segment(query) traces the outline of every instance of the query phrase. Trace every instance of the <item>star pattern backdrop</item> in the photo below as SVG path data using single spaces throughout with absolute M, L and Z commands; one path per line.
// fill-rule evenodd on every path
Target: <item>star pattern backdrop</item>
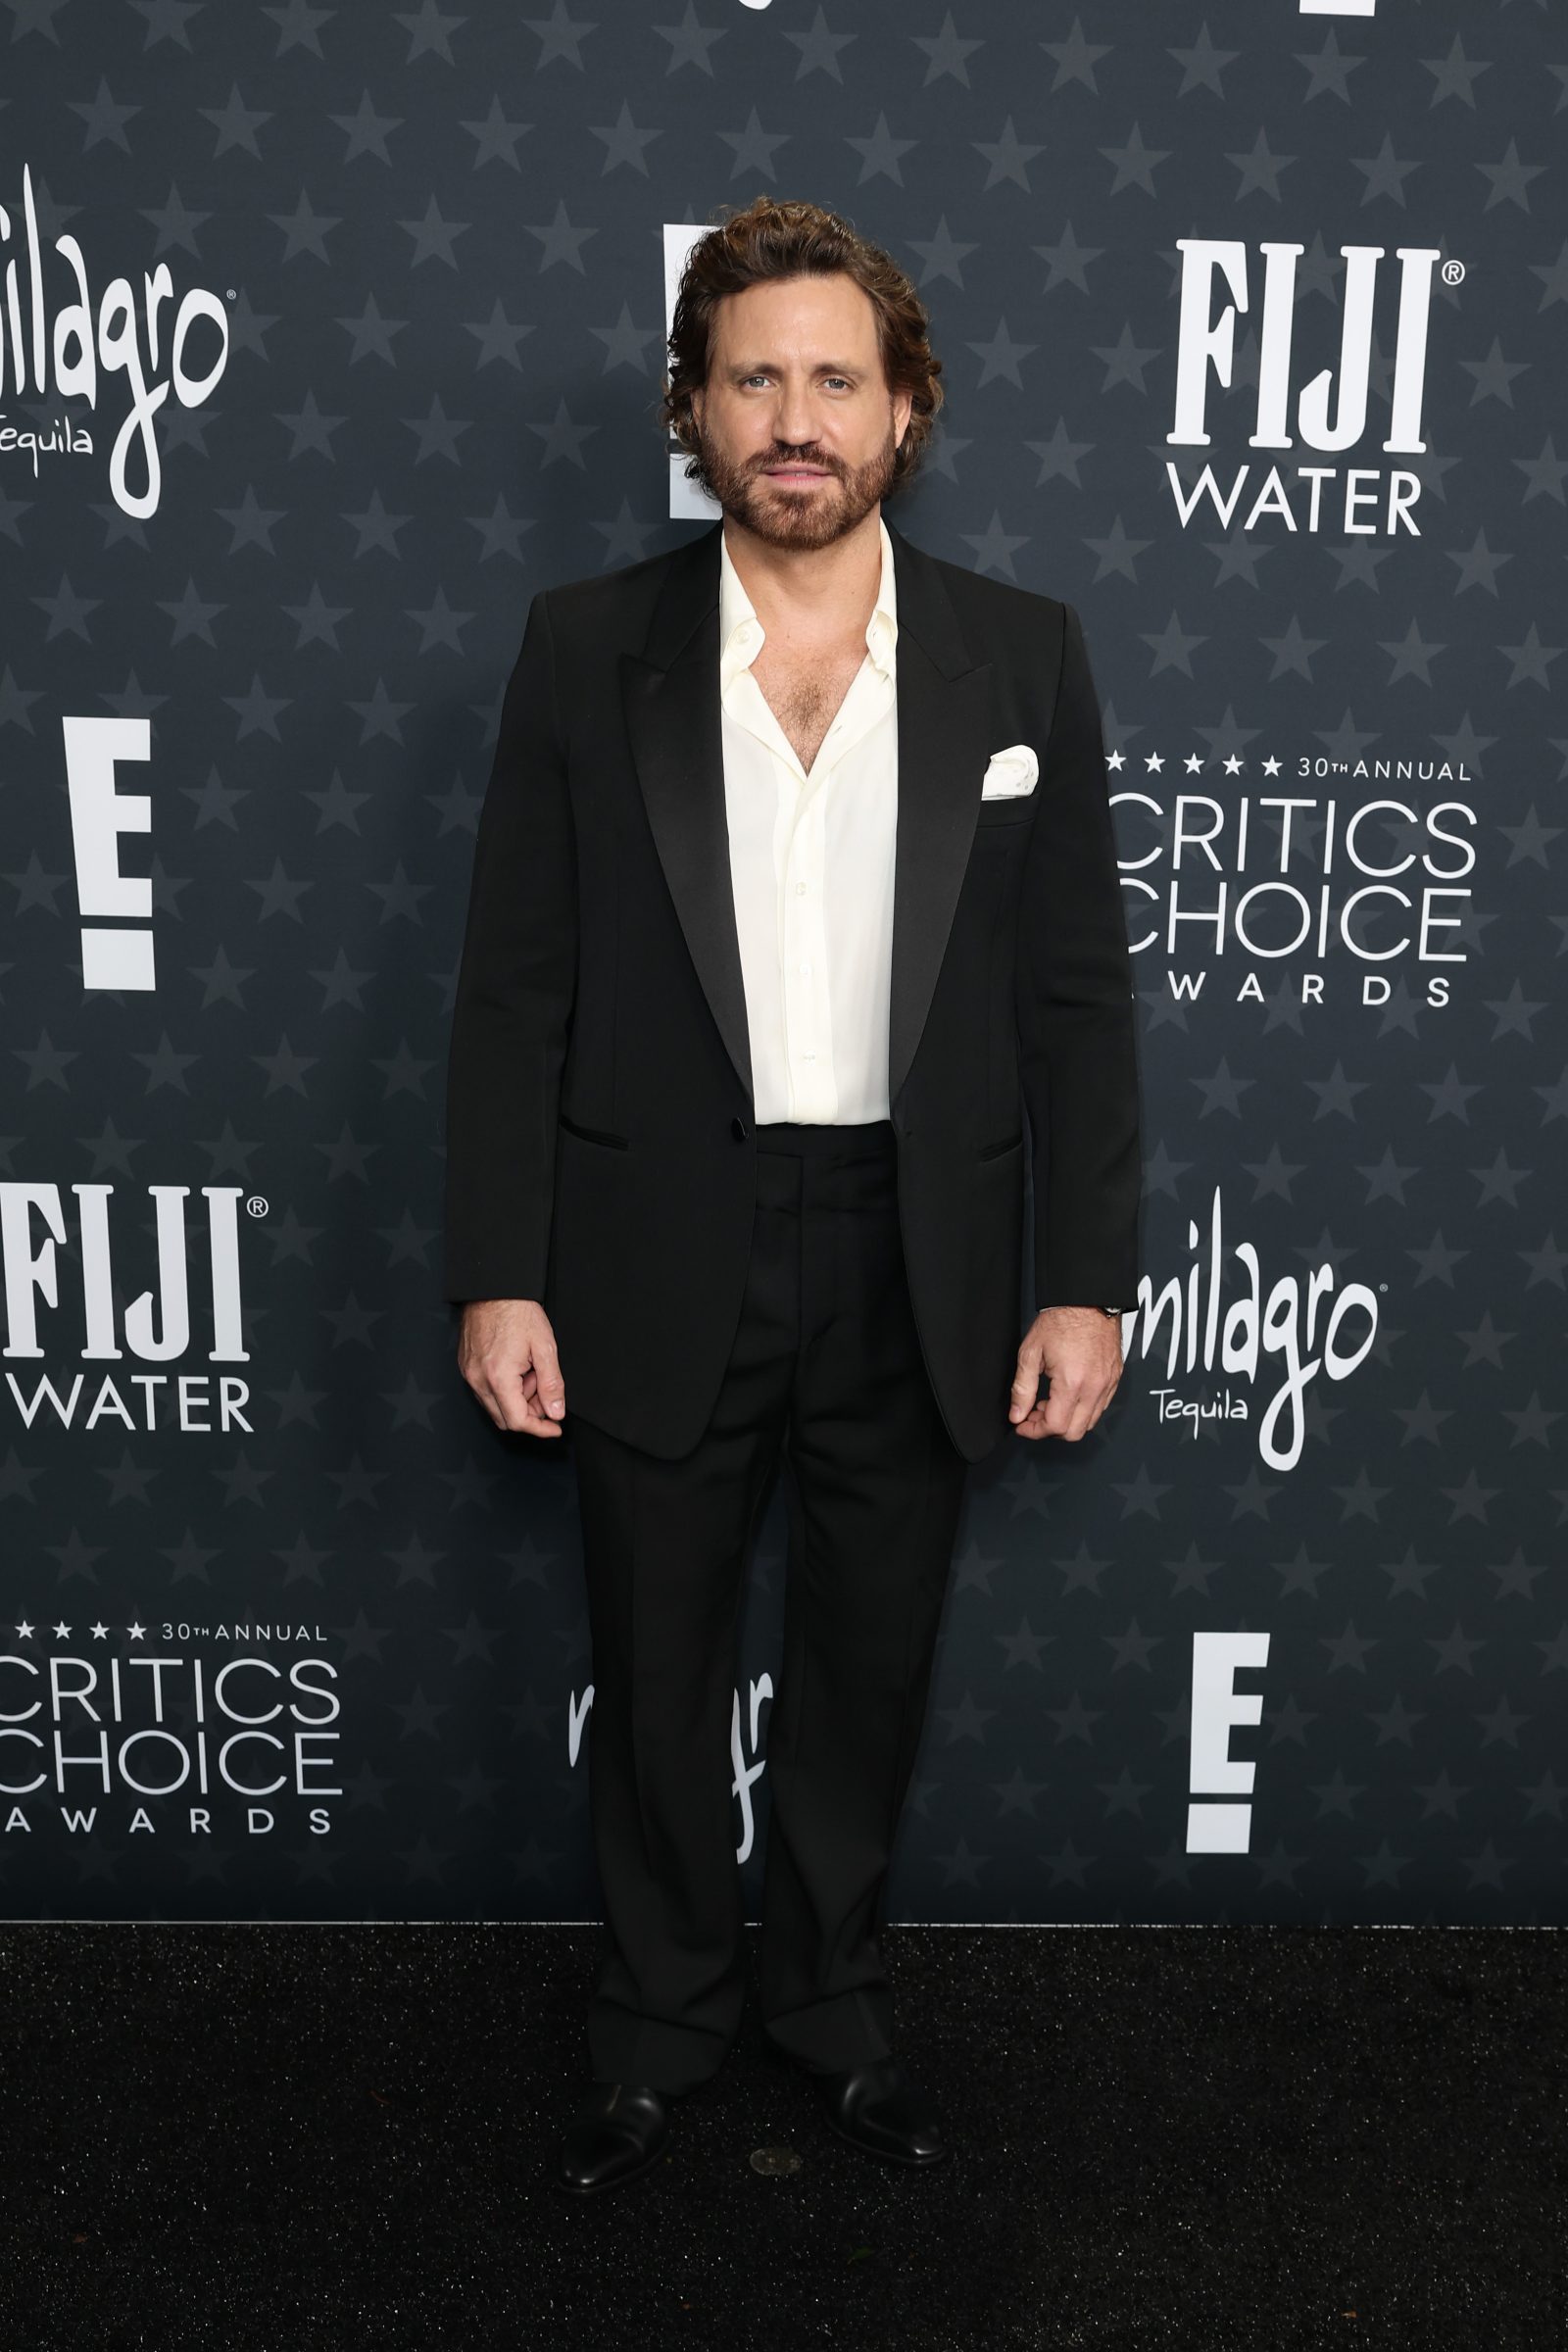
M 656 421 L 666 324 L 662 241 L 766 190 L 833 205 L 896 254 L 929 305 L 948 399 L 929 466 L 891 518 L 931 552 L 1078 607 L 1101 694 L 1137 971 L 1148 1164 L 1144 1290 L 1115 1404 L 1085 1444 L 1000 1447 L 971 1477 L 927 1726 L 889 1894 L 895 1920 L 1561 1922 L 1568 1636 L 1562 1568 L 1565 1055 L 1560 1011 L 1563 581 L 1566 42 L 1546 8 L 1219 0 L 1116 9 L 674 0 L 224 8 L 175 0 L 5 0 L 0 9 L 0 856 L 6 921 L 0 1225 L 5 1250 L 0 1882 L 11 1917 L 597 1917 L 584 1740 L 591 1663 L 569 1453 L 497 1434 L 461 1382 L 439 1282 L 444 1058 L 474 839 L 504 688 L 532 592 L 671 547 L 696 528 Z M 734 1736 L 736 1847 L 755 1918 L 767 1807 L 766 1722 L 785 1577 L 783 1496 L 774 1489 L 744 1611 Z

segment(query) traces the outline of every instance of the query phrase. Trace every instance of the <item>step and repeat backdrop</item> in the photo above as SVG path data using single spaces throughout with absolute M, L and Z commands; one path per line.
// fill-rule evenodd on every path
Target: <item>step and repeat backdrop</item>
M 592 1674 L 569 1447 L 498 1434 L 461 1381 L 440 1275 L 444 1061 L 476 828 L 506 682 L 533 591 L 656 554 L 711 520 L 656 423 L 671 296 L 691 240 L 761 190 L 832 206 L 900 259 L 928 304 L 949 400 L 925 473 L 889 514 L 934 554 L 1078 607 L 1100 689 L 1139 997 L 1147 1152 L 1144 1279 L 1116 1402 L 1084 1444 L 1000 1444 L 972 1478 L 890 1917 L 995 1922 L 1562 1922 L 1568 1699 L 1563 1365 L 1568 1073 L 1557 980 L 1563 961 L 1568 40 L 1544 6 L 1247 0 L 1080 10 L 1063 0 L 761 0 L 242 8 L 19 0 L 0 67 L 0 867 L 2 877 L 0 1900 L 12 1918 L 597 1918 L 586 1794 Z M 736 1854 L 756 1918 L 785 1564 L 783 1492 L 772 1492 L 745 1606 L 732 1725 Z

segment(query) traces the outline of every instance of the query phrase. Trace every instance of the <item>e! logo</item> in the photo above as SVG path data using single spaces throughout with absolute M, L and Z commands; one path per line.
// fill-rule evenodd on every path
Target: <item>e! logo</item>
M 1262 1668 L 1268 1660 L 1268 1633 L 1195 1633 L 1191 1699 L 1190 1749 L 1190 1788 L 1195 1799 L 1249 1797 L 1254 1788 L 1255 1762 L 1229 1756 L 1229 1737 L 1233 1725 L 1256 1725 L 1261 1720 L 1261 1693 L 1236 1691 L 1233 1678 L 1238 1667 Z M 1244 1853 L 1249 1850 L 1251 1805 L 1246 1802 L 1191 1801 L 1188 1814 L 1187 1851 L 1191 1853 Z
M 84 919 L 80 933 L 83 988 L 149 991 L 155 988 L 151 879 L 121 873 L 118 847 L 120 834 L 151 831 L 151 797 L 116 792 L 116 760 L 149 760 L 151 728 L 146 717 L 63 716 L 62 723 L 79 912 Z M 96 928 L 87 918 L 137 918 L 141 928 Z

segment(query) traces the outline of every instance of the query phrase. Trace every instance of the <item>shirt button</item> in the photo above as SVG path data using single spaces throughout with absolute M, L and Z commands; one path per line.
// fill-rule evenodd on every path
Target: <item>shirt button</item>
M 798 882 L 795 886 L 795 895 L 800 896 L 806 893 L 808 886 L 805 882 Z
M 809 961 L 804 961 L 799 966 L 800 972 L 804 975 L 809 975 L 811 968 Z

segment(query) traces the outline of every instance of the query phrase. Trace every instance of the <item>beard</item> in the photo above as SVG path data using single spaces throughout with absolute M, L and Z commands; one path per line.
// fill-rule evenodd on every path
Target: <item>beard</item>
M 830 455 L 810 449 L 776 446 L 739 464 L 729 461 L 700 432 L 696 478 L 726 514 L 765 543 L 783 549 L 808 550 L 828 546 L 855 528 L 889 492 L 894 478 L 898 447 L 891 424 L 883 448 L 860 466 L 846 468 Z M 822 467 L 833 478 L 810 490 L 765 479 L 765 467 L 793 464 Z

